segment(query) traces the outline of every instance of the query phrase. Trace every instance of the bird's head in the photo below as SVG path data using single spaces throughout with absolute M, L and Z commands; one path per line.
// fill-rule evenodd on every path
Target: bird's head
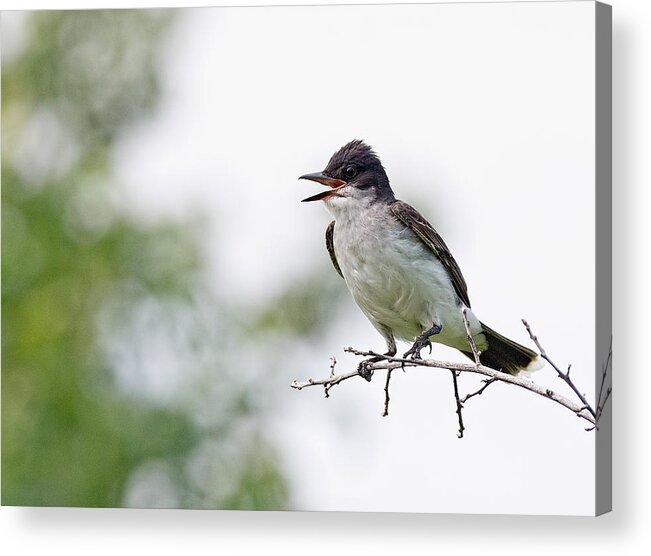
M 360 140 L 353 140 L 344 146 L 332 156 L 325 169 L 321 172 L 303 175 L 298 179 L 305 179 L 318 182 L 332 188 L 302 200 L 304 202 L 323 200 L 329 205 L 348 204 L 363 201 L 392 201 L 394 197 L 388 178 L 380 160 L 371 147 Z

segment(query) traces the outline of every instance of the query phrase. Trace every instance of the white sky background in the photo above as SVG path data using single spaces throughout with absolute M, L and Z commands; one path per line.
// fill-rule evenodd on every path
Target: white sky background
M 263 302 L 282 290 L 284 285 L 327 259 L 322 233 L 330 219 L 320 204 L 302 205 L 299 200 L 320 190 L 315 184 L 297 181 L 298 175 L 323 169 L 331 153 L 352 138 L 363 138 L 376 148 L 385 165 L 397 196 L 415 205 L 443 235 L 465 274 L 475 314 L 495 329 L 525 344 L 528 338 L 518 319 L 526 317 L 558 364 L 573 363 L 574 379 L 592 396 L 594 392 L 594 5 L 590 2 L 558 3 L 187 9 L 180 14 L 162 57 L 164 101 L 155 119 L 133 127 L 116 148 L 114 160 L 124 202 L 142 217 L 201 211 L 209 218 L 210 232 L 204 239 L 215 288 L 228 291 L 236 299 Z M 320 389 L 290 391 L 290 381 L 327 374 L 329 356 L 336 353 L 341 371 L 355 363 L 340 352 L 344 345 L 381 350 L 384 342 L 351 301 L 348 312 L 323 340 L 319 353 L 288 354 L 287 375 L 269 383 L 270 393 L 283 409 L 270 424 L 281 447 L 296 509 L 558 514 L 592 514 L 594 506 L 594 435 L 584 432 L 583 423 L 562 407 L 504 385 L 495 385 L 465 406 L 466 437 L 459 441 L 449 373 L 422 369 L 393 375 L 389 418 L 381 418 L 384 379 L 378 375 L 370 385 L 359 379 L 334 388 L 326 401 Z M 566 392 L 548 367 L 534 379 Z M 464 359 L 439 345 L 433 356 Z M 470 390 L 475 382 L 461 376 L 461 388 Z

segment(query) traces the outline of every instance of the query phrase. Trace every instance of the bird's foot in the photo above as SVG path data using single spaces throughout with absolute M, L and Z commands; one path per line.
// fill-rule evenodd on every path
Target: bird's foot
M 443 327 L 439 325 L 434 325 L 433 327 L 417 337 L 410 349 L 403 354 L 403 359 L 410 358 L 413 360 L 418 359 L 422 359 L 420 352 L 425 347 L 429 347 L 430 353 L 432 349 L 432 345 L 429 339 L 430 336 L 440 333 Z
M 423 359 L 420 353 L 423 348 L 428 347 L 430 348 L 430 352 L 431 354 L 432 344 L 428 339 L 422 340 L 419 336 L 414 343 L 408 351 L 403 354 L 403 359 L 410 358 L 414 360 L 419 359 Z
M 373 369 L 369 369 L 368 366 L 373 363 L 379 362 L 383 358 L 376 356 L 364 360 L 359 363 L 357 370 L 358 374 L 362 377 L 367 381 L 370 382 L 372 378 L 373 374 Z

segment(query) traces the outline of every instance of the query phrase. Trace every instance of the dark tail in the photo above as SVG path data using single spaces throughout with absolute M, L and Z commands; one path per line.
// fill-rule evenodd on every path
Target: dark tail
M 527 369 L 532 362 L 538 358 L 537 354 L 533 351 L 501 335 L 484 324 L 480 323 L 488 342 L 488 348 L 479 354 L 482 365 L 513 375 L 517 375 L 522 369 Z M 463 353 L 473 360 L 472 352 L 464 352 Z M 534 365 L 528 370 L 537 370 L 538 366 Z

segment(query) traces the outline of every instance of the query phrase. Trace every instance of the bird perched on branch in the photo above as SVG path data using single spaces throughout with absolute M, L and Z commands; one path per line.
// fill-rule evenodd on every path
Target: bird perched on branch
M 299 178 L 319 182 L 329 188 L 302 201 L 307 202 L 322 200 L 334 219 L 326 229 L 326 246 L 334 267 L 344 280 L 358 306 L 386 341 L 388 357 L 396 354 L 396 339 L 414 342 L 403 357 L 421 358 L 420 351 L 432 341 L 455 348 L 473 359 L 463 315 L 464 309 L 471 334 L 483 365 L 514 375 L 523 370 L 535 370 L 542 365 L 535 352 L 501 335 L 480 321 L 472 311 L 466 284 L 459 267 L 441 237 L 428 221 L 410 205 L 396 198 L 380 160 L 371 147 L 358 139 L 347 144 L 334 154 L 322 172 L 303 175 Z M 360 374 L 371 380 L 366 366 L 373 358 L 360 365 Z

